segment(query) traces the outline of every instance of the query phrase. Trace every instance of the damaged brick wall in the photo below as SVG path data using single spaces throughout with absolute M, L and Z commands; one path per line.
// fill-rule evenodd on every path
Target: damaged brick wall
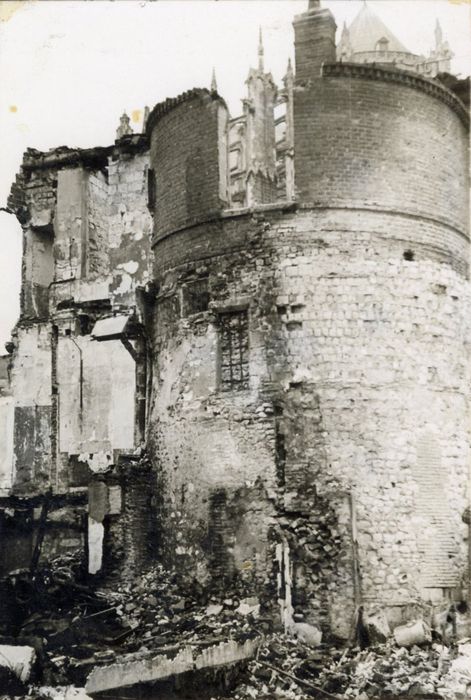
M 156 106 L 149 116 L 147 128 L 151 141 L 151 162 L 158 160 L 159 168 L 154 168 L 157 206 L 155 214 L 154 235 L 160 236 L 193 222 L 198 221 L 221 211 L 228 198 L 227 143 L 228 115 L 224 101 L 215 93 L 210 93 L 206 90 L 195 90 Z
M 157 472 L 163 550 L 169 559 L 201 581 L 240 578 L 252 551 L 257 562 L 252 590 L 277 590 L 285 624 L 306 619 L 347 638 L 358 606 L 383 605 L 391 619 L 414 602 L 457 593 L 466 575 L 466 529 L 459 516 L 466 504 L 467 464 L 469 456 L 468 395 L 469 370 L 467 324 L 469 244 L 466 215 L 467 190 L 466 119 L 460 104 L 441 88 L 376 71 L 366 75 L 322 63 L 335 60 L 335 24 L 329 11 L 313 9 L 295 20 L 297 73 L 294 108 L 296 185 L 301 199 L 295 207 L 265 208 L 265 216 L 224 212 L 220 219 L 155 239 L 155 278 L 159 289 L 154 320 L 154 383 L 149 445 Z M 423 477 L 420 435 L 431 434 L 441 457 L 440 516 L 437 520 L 438 494 Z M 207 277 L 208 308 L 191 315 L 183 303 L 187 278 Z M 423 538 L 434 524 L 441 560 L 449 559 L 448 578 L 438 562 L 423 568 L 434 552 Z M 155 149 L 150 153 L 153 170 L 179 168 L 179 158 Z M 246 340 L 239 338 L 244 326 L 237 322 L 226 334 L 223 318 L 244 313 L 247 320 Z M 175 135 L 182 127 L 177 114 L 166 114 L 166 130 Z M 173 211 L 175 193 L 163 190 L 160 205 L 165 212 Z M 253 535 L 247 541 L 239 535 L 246 527 Z M 237 523 L 237 508 L 245 516 Z
M 147 143 L 139 136 L 132 136 L 107 149 L 74 150 L 63 148 L 45 154 L 35 151 L 27 152 L 12 201 L 23 223 L 26 241 L 23 262 L 23 304 L 12 357 L 12 393 L 17 397 L 16 458 L 25 482 L 33 489 L 41 489 L 50 480 L 54 488 L 64 489 L 84 480 L 77 472 L 77 464 L 92 465 L 92 469 L 106 469 L 113 463 L 116 452 L 134 449 L 135 362 L 118 339 L 105 346 L 92 341 L 90 334 L 97 319 L 116 310 L 122 313 L 128 306 L 133 313 L 137 305 L 136 287 L 147 283 L 150 252 L 151 216 L 147 206 Z M 23 455 L 20 443 L 30 445 L 31 454 Z M 43 459 L 42 478 L 33 464 Z
M 101 574 L 120 580 L 131 580 L 158 557 L 159 539 L 155 519 L 155 479 L 150 463 L 146 460 L 133 457 L 121 457 L 117 470 L 105 475 L 95 475 L 89 484 L 89 513 L 88 536 L 89 562 L 95 561 L 97 565 L 91 572 Z M 102 530 L 99 542 L 93 530 L 98 524 Z

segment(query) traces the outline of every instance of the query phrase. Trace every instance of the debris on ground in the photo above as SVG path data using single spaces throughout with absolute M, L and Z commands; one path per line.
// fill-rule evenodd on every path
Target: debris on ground
M 451 647 L 435 643 L 424 646 L 398 647 L 393 641 L 363 650 L 356 648 L 338 648 L 322 644 L 315 650 L 298 639 L 285 636 L 278 636 L 266 640 L 260 649 L 257 658 L 250 662 L 244 677 L 238 686 L 229 697 L 235 700 L 279 698 L 283 700 L 306 700 L 310 698 L 350 698 L 358 700 L 384 700 L 417 698 L 443 700 L 467 700 L 471 695 L 471 640 Z M 217 700 L 227 697 L 220 695 Z
M 376 700 L 415 698 L 443 700 L 466 700 L 471 697 L 471 638 L 458 639 L 456 630 L 465 629 L 458 614 L 439 616 L 431 629 L 421 618 L 390 630 L 384 616 L 378 612 L 363 619 L 368 631 L 369 646 L 342 645 L 324 637 L 315 625 L 297 621 L 287 635 L 279 630 L 259 599 L 233 589 L 209 596 L 199 588 L 183 593 L 177 576 L 157 565 L 128 583 L 90 580 L 81 565 L 81 553 L 58 558 L 34 572 L 13 572 L 1 585 L 3 608 L 0 615 L 0 686 L 5 697 L 32 697 L 47 700 L 87 700 L 85 688 L 88 678 L 99 669 L 147 658 L 176 657 L 186 649 L 196 658 L 206 650 L 227 645 L 251 645 L 256 651 L 251 659 L 241 664 L 236 681 L 220 695 L 215 687 L 213 699 L 247 700 L 253 698 L 268 700 L 272 698 L 305 700 L 309 698 Z
M 13 645 L 0 644 L 0 667 L 9 669 L 20 681 L 24 683 L 28 681 L 31 675 L 32 668 L 35 660 L 35 649 L 29 646 Z

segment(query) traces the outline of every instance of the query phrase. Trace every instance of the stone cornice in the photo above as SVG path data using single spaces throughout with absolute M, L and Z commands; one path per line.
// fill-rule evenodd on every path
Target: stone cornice
M 413 72 L 393 68 L 379 67 L 373 64 L 346 63 L 338 62 L 336 63 L 327 63 L 322 66 L 322 77 L 346 77 L 356 79 L 376 80 L 382 82 L 392 82 L 404 85 L 419 90 L 436 98 L 448 105 L 458 116 L 466 127 L 469 128 L 469 114 L 466 108 L 459 98 L 451 91 L 435 80 L 425 78 Z

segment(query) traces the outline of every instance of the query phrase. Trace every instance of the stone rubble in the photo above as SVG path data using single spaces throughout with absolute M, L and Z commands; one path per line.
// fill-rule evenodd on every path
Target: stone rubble
M 83 581 L 78 555 L 58 558 L 49 568 L 40 568 L 28 589 L 25 577 L 16 574 L 10 582 L 10 601 L 14 595 L 17 614 L 15 623 L 2 621 L 0 631 L 0 651 L 12 649 L 18 654 L 29 645 L 31 664 L 13 680 L 10 669 L 0 662 L 2 697 L 32 697 L 47 700 L 87 700 L 88 680 L 118 668 L 151 658 L 170 664 L 182 654 L 210 658 L 215 649 L 228 643 L 253 646 L 257 653 L 249 660 L 243 659 L 224 694 L 214 694 L 214 700 L 229 698 L 235 700 L 262 699 L 350 698 L 354 700 L 417 698 L 443 700 L 468 700 L 471 690 L 471 637 L 455 640 L 449 630 L 445 636 L 436 628 L 431 630 L 421 621 L 397 627 L 385 642 L 366 641 L 360 634 L 349 646 L 329 639 L 323 640 L 314 626 L 300 623 L 287 634 L 281 632 L 257 598 L 244 598 L 235 590 L 224 589 L 219 597 L 197 590 L 183 594 L 176 574 L 157 565 L 130 582 L 97 582 L 88 586 Z M 372 630 L 372 620 L 380 628 L 378 615 L 364 620 Z M 459 630 L 465 629 L 465 615 L 459 615 Z M 421 629 L 421 645 L 413 642 Z M 409 631 L 409 643 L 403 641 Z
M 323 645 L 314 651 L 306 645 L 289 637 L 273 636 L 261 649 L 256 659 L 251 662 L 242 681 L 229 697 L 238 700 L 253 698 L 268 700 L 272 698 L 304 700 L 311 697 L 364 700 L 384 700 L 417 698 L 443 700 L 467 700 L 471 695 L 471 640 L 450 647 L 435 643 L 423 647 L 399 648 L 392 642 L 362 650 L 358 648 L 342 649 Z M 227 695 L 217 695 L 213 700 L 221 700 Z

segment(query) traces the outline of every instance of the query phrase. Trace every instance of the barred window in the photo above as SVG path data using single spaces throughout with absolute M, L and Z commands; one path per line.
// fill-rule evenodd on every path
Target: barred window
M 247 389 L 249 385 L 249 363 L 248 352 L 249 348 L 248 333 L 248 318 L 247 310 L 220 313 L 219 317 L 220 327 L 220 383 L 222 391 Z

